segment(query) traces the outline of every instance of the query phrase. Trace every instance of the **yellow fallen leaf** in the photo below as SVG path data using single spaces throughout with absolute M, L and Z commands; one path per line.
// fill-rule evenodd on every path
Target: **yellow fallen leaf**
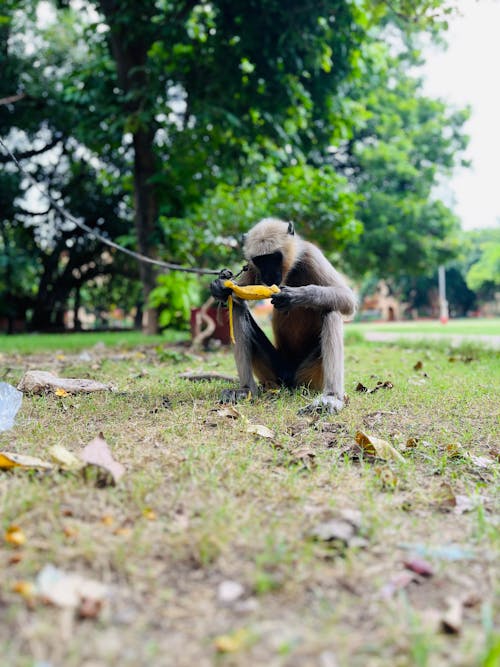
M 151 521 L 155 521 L 157 519 L 157 515 L 155 511 L 150 508 L 145 508 L 143 511 L 143 516 L 147 519 Z
M 49 470 L 53 468 L 52 464 L 38 458 L 11 452 L 4 451 L 0 453 L 0 469 L 9 469 L 17 467 L 29 469 L 44 469 Z
M 101 518 L 101 523 L 102 523 L 107 526 L 111 526 L 114 522 L 114 517 L 111 515 L 103 515 Z
M 56 360 L 60 361 L 64 361 L 66 358 L 64 354 L 59 354 L 57 355 L 56 356 Z
M 35 585 L 31 582 L 23 580 L 19 580 L 14 583 L 12 587 L 12 591 L 18 594 L 27 599 L 33 598 L 35 594 Z
M 217 651 L 221 653 L 230 653 L 239 651 L 247 645 L 250 636 L 248 630 L 241 628 L 230 634 L 222 635 L 215 638 L 214 642 L 214 646 Z
M 4 537 L 5 541 L 12 545 L 16 547 L 21 547 L 26 543 L 27 539 L 25 535 L 20 527 L 16 525 L 12 525 L 7 528 Z
M 65 469 L 73 469 L 77 470 L 84 467 L 85 463 L 74 454 L 61 445 L 54 445 L 49 448 L 48 452 L 52 460 Z
M 132 529 L 128 527 L 119 527 L 121 528 L 117 528 L 114 532 L 115 535 L 120 536 L 124 536 L 124 537 L 128 536 L 132 533 Z
M 384 440 L 358 431 L 355 437 L 356 442 L 363 450 L 367 455 L 377 457 L 386 460 L 394 459 L 401 462 L 405 462 L 404 458 L 394 447 Z
M 57 388 L 54 393 L 56 396 L 61 397 L 65 397 L 69 396 L 69 394 L 65 389 L 61 388 Z

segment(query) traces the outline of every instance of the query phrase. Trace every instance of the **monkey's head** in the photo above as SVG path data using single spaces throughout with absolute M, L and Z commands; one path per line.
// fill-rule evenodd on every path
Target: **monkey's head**
M 256 274 L 257 281 L 267 285 L 281 285 L 294 264 L 297 254 L 298 238 L 295 234 L 293 222 L 287 222 L 273 218 L 266 218 L 257 223 L 245 236 L 243 251 L 245 258 Z

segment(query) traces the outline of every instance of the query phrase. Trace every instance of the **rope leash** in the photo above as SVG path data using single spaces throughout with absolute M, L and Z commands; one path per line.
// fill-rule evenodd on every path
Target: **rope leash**
M 219 275 L 221 272 L 217 270 L 204 269 L 195 267 L 187 267 L 151 258 L 122 246 L 107 238 L 84 223 L 77 219 L 56 201 L 53 198 L 49 193 L 44 191 L 38 182 L 20 163 L 16 157 L 6 145 L 1 137 L 0 144 L 15 164 L 20 172 L 43 197 L 48 200 L 52 207 L 56 209 L 64 218 L 102 243 L 132 257 L 138 261 L 145 263 L 152 264 L 166 269 L 199 274 L 200 275 Z

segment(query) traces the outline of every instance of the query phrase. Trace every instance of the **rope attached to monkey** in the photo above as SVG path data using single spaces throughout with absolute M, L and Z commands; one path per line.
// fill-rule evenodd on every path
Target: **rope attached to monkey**
M 256 285 L 242 286 L 238 285 L 231 280 L 224 280 L 224 287 L 231 289 L 234 295 L 242 299 L 249 300 L 258 300 L 270 298 L 275 294 L 279 294 L 280 290 L 276 285 L 269 286 L 263 285 Z M 230 295 L 227 300 L 228 306 L 230 337 L 232 343 L 235 343 L 233 319 L 233 299 Z

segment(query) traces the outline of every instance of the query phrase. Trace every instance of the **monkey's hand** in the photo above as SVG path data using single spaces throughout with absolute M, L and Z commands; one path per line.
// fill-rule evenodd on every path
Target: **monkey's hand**
M 300 294 L 301 288 L 291 288 L 286 286 L 280 288 L 280 292 L 271 298 L 271 302 L 277 310 L 289 310 L 296 306 L 303 305 L 303 300 Z
M 213 297 L 218 301 L 225 303 L 228 298 L 232 293 L 232 289 L 224 287 L 224 280 L 216 279 L 210 285 L 210 290 Z
M 305 415 L 306 414 L 314 414 L 329 413 L 331 414 L 339 412 L 344 406 L 344 401 L 333 394 L 324 394 L 317 398 L 309 405 L 299 410 L 299 414 Z

